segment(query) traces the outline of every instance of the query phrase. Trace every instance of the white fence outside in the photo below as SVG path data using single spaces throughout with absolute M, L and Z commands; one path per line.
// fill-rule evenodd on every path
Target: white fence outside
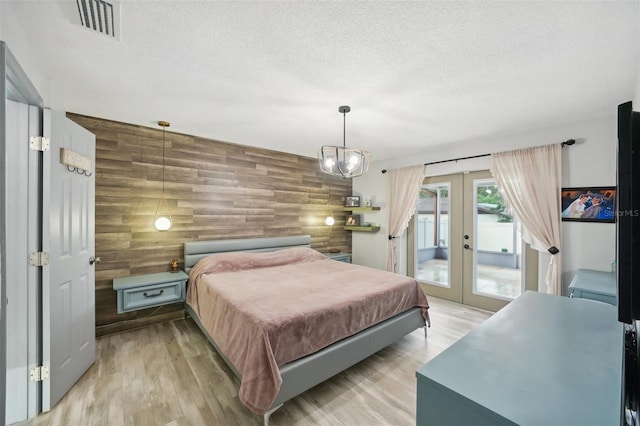
M 478 228 L 476 237 L 477 249 L 481 251 L 495 252 L 514 253 L 514 223 L 502 223 L 498 222 L 498 215 L 486 214 L 477 215 L 478 219 Z M 439 240 L 439 244 L 434 244 L 435 240 L 434 234 L 436 230 L 434 223 L 434 214 L 419 214 L 417 220 L 417 235 L 418 249 L 422 248 L 437 247 L 449 247 L 449 223 L 447 214 L 441 214 L 441 222 Z M 516 254 L 520 251 L 516 243 Z

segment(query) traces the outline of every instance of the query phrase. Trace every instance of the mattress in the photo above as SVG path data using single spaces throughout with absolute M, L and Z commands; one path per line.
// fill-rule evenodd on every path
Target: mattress
M 268 410 L 278 394 L 282 381 L 278 367 L 315 352 L 414 307 L 421 307 L 425 321 L 429 322 L 427 298 L 415 279 L 384 271 L 330 260 L 322 254 L 309 248 L 292 248 L 266 253 L 221 253 L 211 255 L 199 261 L 191 270 L 187 301 L 216 344 L 241 375 L 239 396 L 242 403 L 256 413 L 263 414 Z

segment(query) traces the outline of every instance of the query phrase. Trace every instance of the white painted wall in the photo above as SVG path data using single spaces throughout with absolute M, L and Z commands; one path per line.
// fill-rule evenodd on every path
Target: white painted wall
M 636 71 L 636 80 L 635 91 L 633 101 L 634 110 L 639 111 L 640 111 L 640 59 L 639 57 L 638 66 L 638 67 Z M 638 28 L 638 38 L 640 42 L 640 28 Z M 639 12 L 639 20 L 640 18 L 640 10 Z
M 563 165 L 562 187 L 581 186 L 616 186 L 616 156 L 617 130 L 616 105 L 611 105 L 612 115 L 604 117 L 597 117 L 581 122 L 516 135 L 477 139 L 460 143 L 454 147 L 433 149 L 389 161 L 372 164 L 369 173 L 353 180 L 354 194 L 373 201 L 373 205 L 382 207 L 379 212 L 367 214 L 364 220 L 380 224 L 382 230 L 375 234 L 353 233 L 353 262 L 359 264 L 386 270 L 386 257 L 388 241 L 388 188 L 386 175 L 380 170 L 408 166 L 423 163 L 556 143 L 569 139 L 576 139 L 576 145 L 563 148 Z M 615 256 L 615 224 L 562 222 L 563 237 L 562 258 L 565 293 L 571 278 L 577 269 L 584 268 L 608 271 Z M 438 164 L 426 167 L 426 174 L 431 176 L 468 171 L 490 169 L 490 156 L 476 159 Z M 397 241 L 399 249 L 399 272 L 406 275 L 406 237 Z M 539 290 L 545 291 L 544 279 L 550 255 L 542 254 L 539 260 Z
M 14 1 L 0 1 L 0 40 L 5 42 L 11 52 L 43 99 L 45 105 L 51 105 L 51 83 L 38 57 L 33 54 L 33 50 L 30 46 L 30 39 L 28 34 L 24 30 L 24 26 L 15 11 L 20 6 L 20 2 Z

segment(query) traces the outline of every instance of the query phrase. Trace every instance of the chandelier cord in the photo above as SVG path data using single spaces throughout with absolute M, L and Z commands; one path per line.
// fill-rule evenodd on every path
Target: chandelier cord
M 343 147 L 346 148 L 346 111 L 343 111 Z

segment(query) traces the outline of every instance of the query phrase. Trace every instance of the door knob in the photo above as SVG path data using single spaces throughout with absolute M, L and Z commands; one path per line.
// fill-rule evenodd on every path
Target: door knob
M 90 265 L 93 265 L 95 263 L 100 263 L 102 258 L 98 257 L 91 256 L 89 260 Z

